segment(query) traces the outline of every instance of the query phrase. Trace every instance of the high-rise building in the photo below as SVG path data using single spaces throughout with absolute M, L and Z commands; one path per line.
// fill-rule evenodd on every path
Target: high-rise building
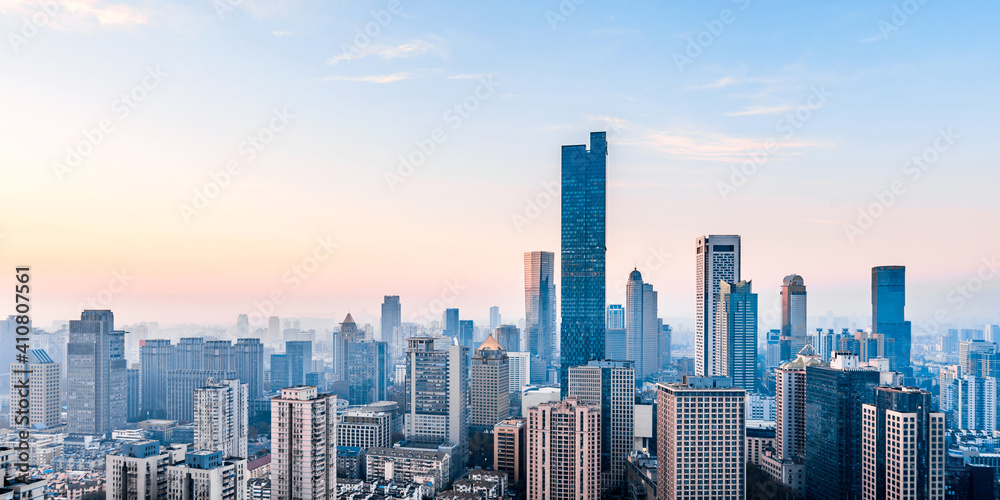
M 511 394 L 517 393 L 519 394 L 523 387 L 531 383 L 530 377 L 531 365 L 530 367 L 531 354 L 527 352 L 507 352 L 510 367 L 509 372 L 510 390 Z
M 264 347 L 259 338 L 239 338 L 233 349 L 233 364 L 230 368 L 235 371 L 239 380 L 248 385 L 248 396 L 251 400 L 264 395 L 264 365 L 263 361 Z
M 459 331 L 459 308 L 448 308 L 444 310 L 443 319 L 443 329 L 446 336 L 457 339 Z
M 611 360 L 627 360 L 627 342 L 626 315 L 624 307 L 619 304 L 610 304 L 607 309 L 605 331 L 605 358 Z
M 685 377 L 685 382 L 677 384 L 657 384 L 657 499 L 662 500 L 685 499 L 742 499 L 746 493 L 745 468 L 745 406 L 746 392 L 740 388 L 733 388 L 731 379 L 716 377 Z
M 953 382 L 956 390 L 955 398 L 957 418 L 957 428 L 962 430 L 985 431 L 989 433 L 1000 429 L 998 425 L 998 407 L 1000 403 L 998 399 L 998 387 L 997 378 L 991 377 L 979 377 L 971 375 L 961 377 Z
M 501 316 L 500 311 L 498 306 L 490 306 L 490 316 L 489 331 L 490 333 L 495 332 L 496 328 L 500 326 L 501 322 Z
M 318 389 L 312 386 L 296 386 L 282 389 L 280 395 L 271 399 L 271 431 L 272 435 L 270 472 L 271 482 L 271 498 L 286 500 L 335 500 L 337 496 L 336 468 L 336 419 L 337 397 L 329 394 L 319 394 Z
M 459 320 L 459 333 L 458 338 L 460 344 L 472 350 L 474 348 L 473 341 L 475 328 L 473 320 Z
M 874 389 L 879 385 L 880 375 L 876 369 L 861 366 L 857 356 L 846 352 L 834 352 L 828 366 L 824 363 L 810 362 L 805 368 L 805 416 L 805 477 L 807 498 L 838 500 L 862 500 L 862 422 L 860 418 L 862 405 L 874 403 Z
M 508 352 L 514 352 L 521 351 L 520 347 L 521 343 L 520 336 L 520 331 L 516 325 L 500 325 L 493 333 L 496 342 L 500 344 L 503 349 Z
M 436 444 L 450 444 L 455 446 L 456 456 L 452 457 L 454 469 L 464 471 L 467 460 L 466 454 L 468 435 L 469 418 L 467 373 L 469 374 L 467 348 L 454 344 L 452 338 L 439 336 L 435 337 L 414 337 L 407 339 L 408 343 L 406 367 L 407 373 L 405 384 L 404 431 L 407 440 Z
M 945 498 L 945 418 L 943 413 L 931 411 L 933 398 L 929 392 L 914 388 L 879 387 L 875 391 L 875 404 L 864 404 L 862 408 L 863 432 L 863 463 L 862 490 L 864 500 L 883 500 L 913 498 L 936 500 Z
M 662 319 L 658 319 L 659 333 L 660 331 L 658 346 L 659 365 L 661 369 L 667 369 L 672 363 L 672 330 L 670 325 L 664 324 Z
M 785 277 L 781 289 L 781 336 L 783 360 L 790 359 L 803 348 L 807 341 L 807 333 L 806 316 L 807 312 L 806 301 L 807 297 L 803 277 L 793 274 Z
M 591 361 L 586 365 L 569 368 L 569 396 L 577 399 L 582 403 L 599 407 L 601 414 L 600 422 L 601 426 L 600 465 L 602 491 L 604 496 L 620 497 L 625 494 L 626 456 L 633 450 L 634 430 L 635 377 L 633 361 Z
M 247 460 L 243 458 L 227 458 L 221 451 L 195 450 L 186 454 L 184 463 L 166 466 L 168 496 L 162 498 L 173 500 L 240 500 L 248 498 L 248 481 Z
M 806 369 L 812 366 L 828 366 L 808 343 L 797 355 L 796 359 L 785 363 L 775 370 L 775 454 L 764 454 L 760 460 L 763 469 L 799 494 L 803 493 L 805 486 L 806 428 L 807 424 L 806 403 Z
M 975 355 L 981 353 L 995 353 L 997 350 L 997 344 L 981 340 L 964 340 L 959 343 L 958 354 L 959 363 L 962 375 L 971 375 L 983 377 L 987 376 L 991 376 L 989 368 L 984 372 L 982 364 L 973 362 Z
M 168 340 L 158 339 L 142 340 L 140 346 L 140 365 L 142 384 L 142 414 L 147 418 L 161 419 L 166 418 L 167 386 L 167 374 L 174 366 L 174 353 L 172 343 Z
M 32 429 L 57 427 L 61 424 L 60 415 L 61 406 L 60 397 L 61 368 L 59 363 L 55 362 L 44 349 L 29 349 L 27 355 L 27 363 L 11 363 L 10 368 L 10 427 L 17 429 L 32 428 Z M 28 391 L 29 408 L 22 408 L 18 403 L 22 398 L 25 387 Z
M 698 238 L 696 242 L 696 292 L 695 373 L 699 376 L 713 376 L 717 365 L 715 359 L 717 336 L 716 318 L 717 306 L 719 299 L 721 282 L 736 283 L 741 280 L 740 268 L 741 240 L 740 235 L 712 235 Z
M 209 381 L 202 387 L 196 388 L 194 392 L 194 450 L 222 451 L 222 458 L 248 458 L 248 436 L 249 414 L 248 385 L 238 380 Z
M 111 310 L 84 310 L 81 315 L 81 319 L 69 321 L 69 337 L 67 347 L 67 399 L 68 431 L 72 433 L 95 435 L 109 434 L 115 429 L 122 427 L 127 422 L 127 364 L 124 355 L 124 331 L 114 331 L 114 319 Z
M 485 430 L 491 429 L 499 422 L 509 417 L 510 413 L 510 366 L 507 353 L 491 335 L 479 346 L 472 358 L 471 371 L 471 410 L 470 425 L 476 429 Z
M 563 146 L 561 164 L 561 310 L 560 349 L 561 355 L 560 382 L 563 395 L 568 391 L 568 367 L 582 365 L 591 360 L 604 359 L 605 260 L 606 256 L 605 228 L 606 224 L 606 167 L 607 145 L 606 132 L 591 132 L 589 151 L 585 145 Z
M 911 364 L 911 322 L 904 320 L 905 294 L 905 266 L 881 266 L 872 268 L 872 325 L 874 333 L 881 334 L 894 342 L 893 350 L 886 355 L 890 360 L 891 369 L 902 373 L 908 377 L 912 376 Z
M 245 338 L 249 336 L 250 330 L 249 319 L 247 314 L 239 314 L 237 321 L 237 338 Z
M 1000 343 L 1000 325 L 994 325 L 986 324 L 984 331 L 984 339 L 989 342 Z
M 192 338 L 181 338 L 179 342 L 174 348 L 174 352 L 173 356 L 174 362 L 171 369 L 182 370 L 199 370 L 203 369 L 205 343 L 205 339 L 200 337 Z
M 283 354 L 272 354 L 270 360 L 270 391 L 276 391 L 286 387 L 291 387 L 291 369 L 287 355 Z
M 127 372 L 127 421 L 132 422 L 142 419 L 141 376 L 141 369 L 137 368 L 129 368 Z
M 525 330 L 527 338 L 527 351 L 541 359 L 547 366 L 552 364 L 556 339 L 556 288 L 554 278 L 554 253 L 543 251 L 524 252 L 525 315 Z
M 529 500 L 596 500 L 601 498 L 601 407 L 585 404 L 572 396 L 558 402 L 544 403 L 528 409 L 528 482 L 527 491 Z
M 659 325 L 657 307 L 657 294 L 651 285 L 643 282 L 640 272 L 635 269 L 629 275 L 626 287 L 626 353 L 625 360 L 634 361 L 636 379 L 641 381 L 660 369 L 658 361 Z
M 273 344 L 278 343 L 281 337 L 281 333 L 280 318 L 276 316 L 270 316 L 268 319 L 268 333 L 267 344 Z
M 752 292 L 752 285 L 750 281 L 741 281 L 735 284 L 723 281 L 720 285 L 720 291 L 715 322 L 715 342 L 716 352 L 714 357 L 716 364 L 715 372 L 720 376 L 732 378 L 734 386 L 742 388 L 750 392 L 756 392 L 758 305 L 757 294 Z
M 194 422 L 195 394 L 197 388 L 204 387 L 219 380 L 236 380 L 236 371 L 206 370 L 201 369 L 195 370 L 170 370 L 167 375 L 167 419 L 188 422 Z
M 507 473 L 510 482 L 519 489 L 524 488 L 523 482 L 526 478 L 526 458 L 527 444 L 526 439 L 527 419 L 506 419 L 494 425 L 494 466 L 495 470 Z
M 344 380 L 347 374 L 346 343 L 365 340 L 364 331 L 359 329 L 351 314 L 349 312 L 340 326 L 339 332 L 335 334 L 333 343 L 336 347 L 334 355 L 334 374 L 337 380 Z
M 305 382 L 305 374 L 312 371 L 312 363 L 313 359 L 312 352 L 312 341 L 289 341 L 285 343 L 285 355 L 289 365 L 290 377 L 290 382 L 289 386 L 303 385 Z
M 173 464 L 172 455 L 166 452 L 161 453 L 159 441 L 144 440 L 131 443 L 123 443 L 120 453 L 106 455 L 106 480 L 105 485 L 106 497 L 110 499 L 133 500 L 158 500 L 168 498 L 168 490 L 167 467 Z
M 381 306 L 381 340 L 390 344 L 394 349 L 398 349 L 401 344 L 400 334 L 399 329 L 402 325 L 401 318 L 401 309 L 399 296 L 393 295 L 386 295 Z
M 377 447 L 392 447 L 392 414 L 386 412 L 357 409 L 347 411 L 342 414 L 337 425 L 337 443 L 339 447 L 355 447 L 366 449 Z
M 390 370 L 390 360 L 388 343 L 374 340 L 364 340 L 355 342 L 347 342 L 345 356 L 347 360 L 347 380 L 349 392 L 348 402 L 353 405 L 367 405 L 379 401 L 388 400 L 388 393 Z
M 208 370 L 226 370 L 235 369 L 234 364 L 233 347 L 231 341 L 213 340 L 205 342 L 203 363 L 202 368 Z

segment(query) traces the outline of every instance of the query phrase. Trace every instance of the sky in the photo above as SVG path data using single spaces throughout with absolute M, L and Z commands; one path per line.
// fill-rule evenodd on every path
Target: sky
M 1000 199 L 997 195 L 998 61 L 1000 5 L 990 2 L 890 1 L 793 4 L 750 0 L 691 2 L 599 2 L 592 0 L 476 2 L 206 0 L 202 1 L 0 0 L 0 184 L 0 264 L 32 266 L 34 317 L 41 324 L 77 317 L 83 308 L 111 308 L 120 322 L 235 324 L 237 314 L 377 319 L 383 294 L 401 295 L 404 321 L 436 320 L 444 306 L 461 308 L 463 319 L 485 321 L 492 304 L 508 319 L 523 317 L 523 251 L 559 251 L 559 146 L 588 143 L 590 131 L 608 131 L 607 267 L 609 303 L 623 303 L 625 278 L 634 266 L 659 292 L 659 315 L 681 324 L 694 322 L 695 238 L 705 234 L 741 234 L 743 274 L 759 293 L 764 327 L 770 329 L 782 276 L 800 273 L 809 289 L 809 314 L 869 317 L 871 266 L 907 265 L 908 313 L 917 334 L 1000 322 Z

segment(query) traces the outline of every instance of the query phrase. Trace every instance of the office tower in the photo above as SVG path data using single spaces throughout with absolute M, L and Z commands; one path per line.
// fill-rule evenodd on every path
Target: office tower
M 233 364 L 232 368 L 237 374 L 238 379 L 248 385 L 248 396 L 251 400 L 263 395 L 264 391 L 264 347 L 259 338 L 239 338 L 233 349 Z
M 447 308 L 443 315 L 443 321 L 444 335 L 454 338 L 458 338 L 459 328 L 459 310 L 456 308 Z
M 459 334 L 458 338 L 460 344 L 471 349 L 475 346 L 473 345 L 474 329 L 474 322 L 471 320 L 460 320 L 459 325 Z
M 27 355 L 27 363 L 11 363 L 9 372 L 10 386 L 10 427 L 17 429 L 31 428 L 35 429 L 56 427 L 60 425 L 60 395 L 61 367 L 42 349 L 29 349 Z M 25 388 L 28 392 L 29 408 L 24 408 L 19 405 Z
M 366 449 L 377 447 L 392 447 L 392 413 L 377 411 L 361 410 L 349 410 L 343 413 L 337 426 L 337 447 L 355 447 Z
M 348 402 L 353 405 L 366 405 L 389 399 L 388 392 L 390 370 L 389 347 L 388 343 L 372 340 L 345 343 L 347 364 Z
M 296 386 L 282 389 L 280 395 L 271 399 L 271 430 L 272 436 L 270 474 L 272 485 L 272 498 L 286 500 L 335 500 L 337 495 L 335 454 L 336 450 L 336 419 L 337 397 L 329 394 L 319 394 L 315 386 Z
M 862 422 L 860 418 L 862 405 L 874 403 L 874 390 L 879 384 L 880 375 L 877 370 L 861 366 L 856 355 L 836 351 L 831 357 L 829 364 L 812 361 L 805 368 L 805 464 L 806 498 L 838 500 L 860 500 L 862 496 Z
M 249 328 L 249 320 L 247 314 L 239 314 L 237 321 L 237 338 L 243 338 L 248 337 L 250 331 Z
M 236 379 L 236 371 L 206 370 L 201 369 L 197 370 L 170 370 L 167 375 L 167 419 L 193 423 L 195 402 L 194 397 L 196 389 L 210 384 L 220 380 Z
M 984 331 L 984 340 L 996 343 L 1000 342 L 1000 325 L 994 325 L 986 324 Z
M 657 308 L 657 295 L 650 284 L 643 283 L 641 275 L 637 270 L 633 270 L 629 276 L 626 287 L 626 353 L 625 360 L 634 361 L 636 378 L 639 382 L 659 370 L 658 361 L 659 328 Z
M 531 384 L 530 375 L 531 370 L 530 363 L 531 354 L 527 352 L 507 352 L 510 369 L 509 367 L 510 394 L 519 393 L 523 387 Z
M 335 336 L 334 345 L 338 346 L 334 355 L 335 369 L 335 377 L 339 380 L 344 380 L 347 373 L 346 356 L 346 343 L 364 340 L 364 332 L 358 328 L 352 316 L 349 312 L 340 326 L 340 330 Z
M 606 329 L 618 329 L 622 330 L 626 329 L 626 312 L 623 306 L 619 304 L 612 304 L 607 306 L 606 323 Z
M 497 423 L 509 417 L 510 413 L 509 405 L 510 401 L 510 367 L 507 353 L 494 338 L 490 335 L 484 343 L 479 346 L 472 358 L 471 371 L 471 409 L 470 426 L 480 430 L 492 429 Z
M 280 318 L 276 316 L 270 316 L 268 319 L 268 334 L 267 343 L 271 344 L 276 343 L 280 340 L 281 336 Z
M 601 498 L 601 414 L 599 406 L 588 405 L 571 396 L 559 402 L 543 403 L 528 409 L 528 500 L 553 500 L 557 499 L 594 500 Z
M 803 278 L 794 274 L 785 277 L 780 291 L 781 303 L 781 342 L 787 345 L 782 348 L 783 355 L 787 352 L 789 356 L 781 360 L 791 359 L 794 353 L 798 353 L 807 342 L 806 308 L 806 289 Z
M 519 490 L 524 487 L 522 481 L 527 480 L 526 473 L 528 444 L 526 440 L 525 431 L 528 427 L 526 418 L 512 418 L 502 421 L 493 427 L 493 468 L 501 472 L 506 472 L 509 481 Z
M 204 338 L 198 337 L 196 338 L 181 338 L 179 343 L 173 349 L 174 364 L 172 369 L 183 370 L 198 370 L 203 369 L 205 341 Z
M 696 242 L 696 306 L 695 373 L 699 376 L 716 376 L 715 369 L 717 365 L 715 359 L 717 335 L 716 322 L 717 305 L 719 300 L 721 282 L 736 283 L 741 280 L 740 266 L 741 240 L 740 235 L 712 235 L 698 238 Z
M 169 340 L 152 339 L 141 341 L 140 346 L 140 361 L 142 396 L 142 414 L 147 418 L 161 419 L 166 417 L 167 387 L 167 373 L 174 367 L 174 348 Z
M 912 376 L 911 361 L 911 323 L 904 319 L 905 295 L 905 266 L 880 266 L 872 268 L 872 321 L 873 333 L 881 334 L 894 342 L 893 350 L 885 354 L 890 360 L 891 369 L 902 373 L 908 377 Z
M 500 326 L 501 322 L 501 317 L 500 312 L 498 306 L 490 306 L 490 316 L 489 331 L 490 333 L 495 332 L 496 328 Z
M 625 478 L 626 458 L 633 449 L 634 427 L 634 405 L 636 396 L 634 363 L 630 361 L 591 361 L 585 366 L 569 367 L 569 397 L 577 399 L 582 403 L 600 408 L 601 441 L 600 446 L 600 464 L 602 495 L 618 497 L 625 495 Z
M 875 404 L 863 404 L 863 473 L 862 477 L 863 499 L 871 500 L 915 498 L 926 499 L 945 499 L 944 469 L 945 465 L 945 418 L 943 413 L 932 412 L 932 397 L 929 392 L 914 388 L 879 387 L 875 391 Z
M 110 499 L 133 500 L 158 500 L 168 498 L 167 466 L 172 465 L 170 453 L 165 452 L 161 453 L 159 441 L 143 440 L 132 443 L 123 443 L 120 453 L 106 455 L 106 497 Z
M 467 348 L 453 344 L 450 337 L 414 337 L 408 339 L 406 369 L 404 421 L 406 439 L 418 442 L 448 444 L 456 446 L 456 456 L 452 457 L 457 463 L 452 466 L 459 471 L 465 471 L 469 419 L 467 375 L 469 371 L 468 364 Z
M 782 360 L 781 358 L 780 329 L 771 329 L 767 334 L 765 360 L 765 366 L 769 373 L 772 368 L 776 368 L 781 364 Z
M 663 319 L 658 319 L 659 330 L 660 332 L 658 346 L 659 367 L 662 369 L 668 368 L 672 363 L 672 330 L 670 325 L 663 324 Z
M 958 333 L 957 329 L 949 329 L 946 334 L 942 335 L 939 345 L 939 350 L 944 353 L 949 354 L 954 353 L 958 351 L 959 343 Z
M 286 387 L 291 387 L 291 369 L 287 355 L 283 354 L 272 354 L 270 365 L 270 391 L 276 391 Z
M 520 346 L 520 332 L 516 325 L 500 325 L 494 333 L 494 337 L 497 343 L 499 343 L 504 350 L 508 352 L 514 352 L 521 351 Z
M 997 351 L 997 344 L 980 340 L 964 340 L 959 343 L 959 363 L 962 375 L 970 374 L 978 376 L 989 376 L 988 372 L 985 374 L 981 372 L 981 367 L 975 365 L 972 361 L 974 354 L 986 352 L 987 353 Z
M 972 375 L 962 377 L 954 381 L 956 391 L 957 428 L 963 430 L 985 431 L 989 433 L 996 430 L 1000 430 L 998 426 L 998 389 L 997 378 L 991 377 L 979 377 Z
M 527 351 L 541 359 L 547 366 L 553 364 L 556 328 L 556 290 L 554 278 L 554 253 L 543 251 L 524 252 L 525 319 L 525 330 L 527 338 Z
M 657 496 L 658 500 L 744 498 L 746 493 L 745 474 L 745 406 L 746 391 L 732 387 L 731 379 L 716 377 L 685 377 L 685 382 L 677 384 L 657 384 Z
M 248 427 L 249 421 L 248 384 L 231 379 L 219 381 L 210 380 L 202 387 L 196 388 L 194 394 L 194 421 L 195 427 L 194 450 L 223 451 L 223 458 L 248 458 Z
M 93 435 L 109 434 L 115 429 L 122 427 L 127 422 L 127 367 L 124 355 L 124 332 L 114 330 L 114 321 L 112 312 L 108 310 L 86 310 L 81 313 L 81 319 L 69 321 L 69 338 L 67 346 L 67 400 L 68 432 Z
M 605 330 L 605 358 L 611 360 L 627 360 L 627 341 L 626 318 L 626 312 L 623 306 L 619 304 L 612 304 L 607 307 Z
M 560 348 L 561 356 L 560 379 L 561 389 L 564 395 L 568 388 L 568 367 L 584 365 L 587 361 L 604 359 L 605 260 L 606 256 L 605 230 L 606 212 L 606 167 L 607 145 L 605 132 L 592 132 L 590 136 L 590 151 L 585 145 L 563 146 L 561 164 L 561 311 Z
M 400 345 L 399 333 L 397 329 L 401 328 L 401 309 L 399 296 L 391 295 L 386 295 L 381 306 L 381 340 L 390 344 L 394 349 L 398 349 Z
M 248 481 L 247 460 L 243 458 L 226 458 L 221 451 L 197 450 L 187 453 L 183 464 L 167 466 L 166 472 L 169 496 L 165 498 L 172 500 L 242 500 L 248 498 Z
M 715 323 L 716 367 L 715 371 L 719 376 L 732 377 L 734 386 L 756 393 L 757 341 L 757 328 L 758 324 L 757 311 L 758 303 L 757 294 L 752 292 L 752 285 L 749 280 L 731 284 L 724 281 L 720 285 L 720 291 Z
M 213 340 L 205 342 L 204 346 L 202 368 L 206 370 L 227 370 L 233 368 L 233 349 L 231 341 Z
M 290 375 L 290 386 L 301 385 L 305 384 L 305 374 L 312 371 L 312 341 L 288 341 L 286 344 L 285 355 L 289 365 Z
M 798 494 L 802 494 L 805 486 L 806 428 L 807 424 L 806 403 L 806 369 L 811 366 L 828 366 L 808 343 L 797 355 L 796 359 L 785 363 L 775 370 L 775 453 L 763 455 L 760 460 L 763 469 L 772 476 L 791 488 Z
M 127 369 L 127 421 L 132 422 L 142 419 L 141 377 L 141 369 L 137 368 Z

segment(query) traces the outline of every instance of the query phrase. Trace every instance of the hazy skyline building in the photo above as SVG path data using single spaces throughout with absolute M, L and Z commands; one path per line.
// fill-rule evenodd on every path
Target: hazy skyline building
M 446 308 L 443 314 L 443 319 L 442 323 L 444 335 L 454 338 L 458 338 L 459 328 L 459 322 L 460 320 L 458 308 Z
M 524 252 L 525 319 L 525 331 L 527 339 L 526 350 L 543 361 L 548 366 L 554 363 L 554 351 L 556 328 L 556 287 L 554 277 L 554 253 L 545 251 Z
M 784 277 L 780 293 L 781 303 L 781 355 L 783 361 L 793 359 L 796 353 L 800 351 L 807 341 L 807 296 L 803 278 L 795 274 Z
M 490 314 L 489 333 L 494 333 L 496 329 L 501 323 L 501 316 L 499 306 L 490 306 Z
M 520 330 L 514 325 L 500 325 L 493 334 L 495 339 L 506 352 L 517 352 L 521 351 L 520 346 L 521 345 Z
M 605 270 L 606 248 L 605 234 L 606 224 L 606 173 L 607 141 L 605 132 L 591 132 L 589 151 L 586 145 L 562 146 L 561 167 L 561 309 L 560 350 L 561 354 L 560 383 L 563 395 L 568 391 L 568 367 L 582 365 L 591 360 L 604 359 Z
M 712 235 L 699 237 L 696 241 L 696 281 L 695 356 L 695 375 L 700 376 L 713 376 L 717 365 L 715 360 L 716 346 L 716 312 L 720 291 L 720 282 L 735 283 L 740 282 L 741 252 L 741 237 L 737 235 Z
M 381 306 L 381 331 L 380 329 L 381 340 L 388 343 L 395 348 L 399 348 L 401 341 L 399 337 L 399 328 L 402 326 L 400 298 L 396 295 L 386 295 Z
M 285 355 L 289 365 L 290 381 L 289 386 L 305 385 L 305 374 L 312 371 L 312 341 L 289 341 L 285 343 Z
M 872 268 L 872 323 L 873 333 L 880 334 L 893 341 L 893 350 L 885 356 L 890 358 L 890 367 L 895 371 L 899 371 L 908 377 L 912 376 L 911 361 L 911 323 L 904 318 L 905 300 L 905 266 L 880 266 Z
M 640 381 L 659 370 L 659 325 L 657 307 L 657 295 L 651 284 L 644 283 L 640 272 L 635 269 L 629 275 L 626 286 L 626 306 L 625 310 L 626 324 L 626 354 L 624 360 L 634 361 L 635 380 Z
M 366 405 L 381 401 L 388 400 L 388 390 L 391 365 L 388 343 L 374 340 L 365 340 L 346 343 L 347 373 L 347 379 L 349 393 L 348 402 L 352 405 Z
M 248 398 L 254 399 L 263 395 L 264 391 L 264 347 L 259 338 L 239 338 L 233 349 L 233 364 L 231 368 L 236 371 L 238 379 L 248 385 Z
M 69 321 L 69 337 L 67 347 L 67 430 L 72 433 L 95 435 L 109 434 L 115 429 L 122 427 L 127 422 L 127 367 L 124 350 L 124 332 L 114 330 L 114 319 L 111 310 L 86 310 L 81 313 L 81 319 Z

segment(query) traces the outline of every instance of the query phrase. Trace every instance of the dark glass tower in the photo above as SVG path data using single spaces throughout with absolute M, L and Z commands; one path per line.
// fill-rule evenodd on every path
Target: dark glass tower
M 893 351 L 885 354 L 890 358 L 891 368 L 902 373 L 907 377 L 913 376 L 910 366 L 911 352 L 911 323 L 904 320 L 905 294 L 905 266 L 880 266 L 872 268 L 872 325 L 875 334 L 884 334 L 887 341 L 891 339 L 893 343 Z
M 590 150 L 584 145 L 562 146 L 561 235 L 561 357 L 560 380 L 562 393 L 566 395 L 568 388 L 568 370 L 570 366 L 584 365 L 591 360 L 604 359 L 605 258 L 606 250 L 605 232 L 606 222 L 606 167 L 607 145 L 605 132 L 592 132 L 590 138 Z
M 290 377 L 290 386 L 300 385 L 305 384 L 305 374 L 312 371 L 312 363 L 313 359 L 312 352 L 312 341 L 288 341 L 286 344 L 286 355 L 288 362 Z
M 444 313 L 444 323 L 443 327 L 445 335 L 454 338 L 458 337 L 459 329 L 459 309 L 455 308 L 447 308 Z

